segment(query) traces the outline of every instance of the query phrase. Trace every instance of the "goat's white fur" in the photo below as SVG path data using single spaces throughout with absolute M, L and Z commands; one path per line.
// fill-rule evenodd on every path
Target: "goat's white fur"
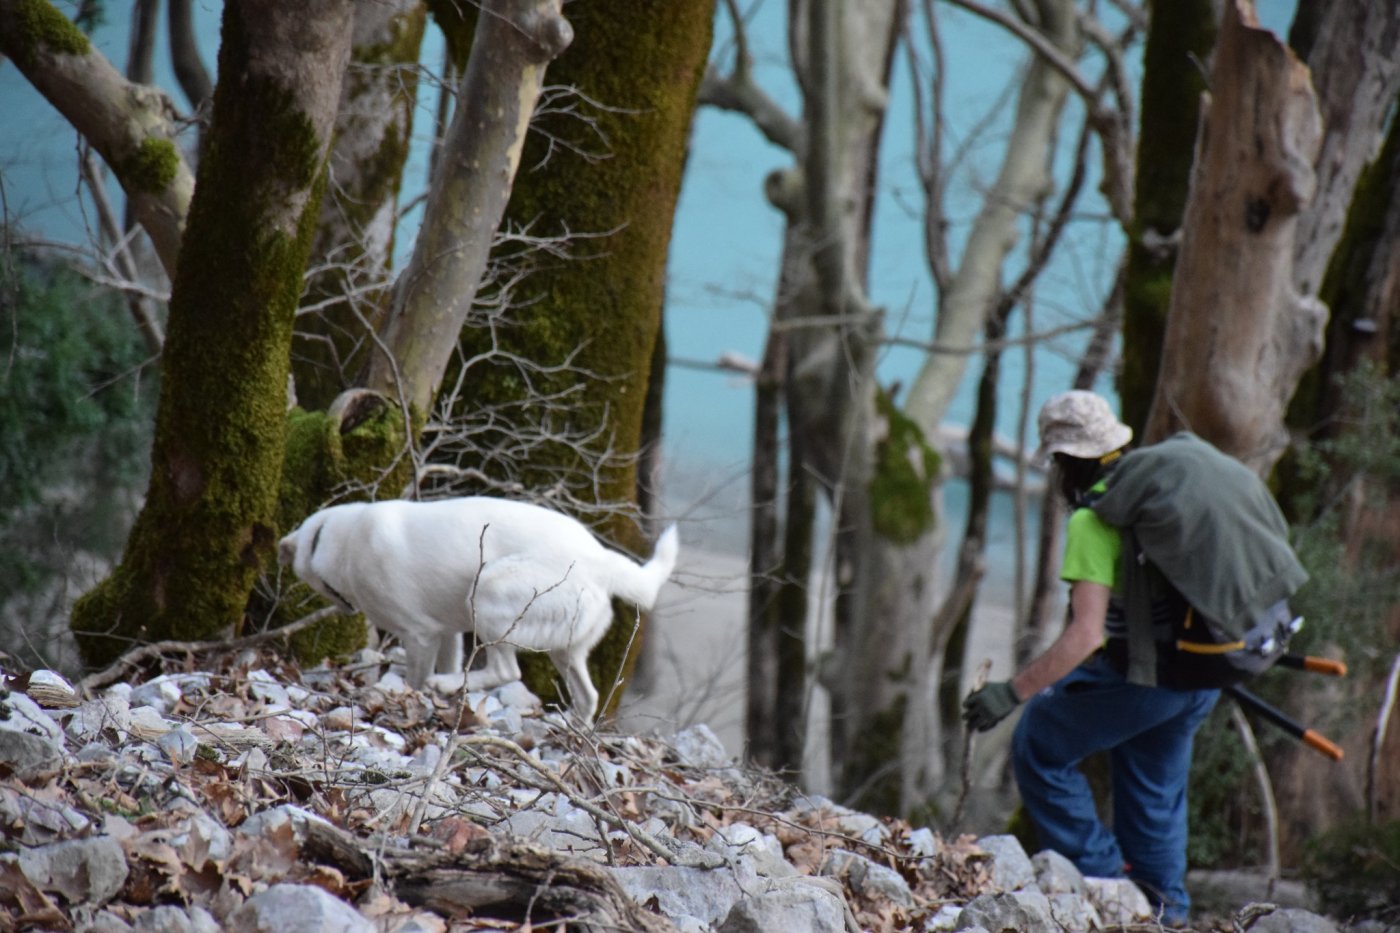
M 516 648 L 546 652 L 566 683 L 575 717 L 590 723 L 599 698 L 585 664 L 589 653 L 605 633 L 612 619 L 611 598 L 615 596 L 649 611 L 677 562 L 678 536 L 674 525 L 661 535 L 652 558 L 643 565 L 603 546 L 585 526 L 569 516 L 531 504 L 487 497 L 472 497 L 420 502 L 401 500 L 335 505 L 317 512 L 279 542 L 279 560 L 314 590 L 343 609 L 361 612 L 374 627 L 397 636 L 406 651 L 408 683 L 423 688 L 435 663 L 439 674 L 462 674 L 460 633 L 474 631 L 485 652 L 485 666 L 464 675 L 467 690 L 485 690 L 520 678 Z

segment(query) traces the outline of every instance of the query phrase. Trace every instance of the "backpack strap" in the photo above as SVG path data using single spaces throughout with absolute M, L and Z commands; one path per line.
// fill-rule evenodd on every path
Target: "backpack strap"
M 1193 641 L 1184 639 L 1176 639 L 1175 644 L 1176 650 L 1193 654 L 1208 655 L 1220 655 L 1235 651 L 1243 650 L 1247 647 L 1245 640 L 1239 640 L 1223 643 Z M 1194 618 L 1194 608 L 1188 604 L 1183 629 L 1190 629 Z
M 1125 617 L 1127 625 L 1128 661 L 1126 676 L 1128 682 L 1148 686 L 1157 686 L 1157 637 L 1152 620 L 1151 588 L 1147 580 L 1149 568 L 1134 531 L 1129 526 L 1121 529 L 1123 552 Z

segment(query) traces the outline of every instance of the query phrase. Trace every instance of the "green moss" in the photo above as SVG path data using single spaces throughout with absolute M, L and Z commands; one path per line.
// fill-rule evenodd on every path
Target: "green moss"
M 368 644 L 368 627 L 363 617 L 359 614 L 331 617 L 293 634 L 289 640 L 288 649 L 289 655 L 301 665 L 312 665 L 324 660 L 342 662 Z
M 877 533 L 898 544 L 912 543 L 932 528 L 935 520 L 931 496 L 941 465 L 941 457 L 925 440 L 918 425 L 902 413 L 885 393 L 877 397 L 877 410 L 887 426 L 885 435 L 876 445 L 875 473 L 869 488 L 873 525 Z
M 171 183 L 178 173 L 181 157 L 174 143 L 167 139 L 148 137 L 141 142 L 136 153 L 122 163 L 117 173 L 129 192 L 159 192 Z
M 385 42 L 372 45 L 357 46 L 352 53 L 354 61 L 361 64 L 398 66 L 416 61 L 426 24 L 427 12 L 421 5 L 395 17 L 389 26 L 393 37 Z
M 87 36 L 59 10 L 46 0 L 19 0 L 15 14 L 18 35 L 3 40 L 2 46 L 23 67 L 31 66 L 39 53 L 77 55 L 87 55 L 92 47 Z
M 409 458 L 400 456 L 406 442 L 405 426 L 398 408 L 387 404 L 370 404 L 360 410 L 353 425 L 342 425 L 326 413 L 295 409 L 287 415 L 287 438 L 278 505 L 279 534 L 285 534 L 334 497 L 348 502 L 345 491 L 380 489 L 380 497 L 393 497 L 407 483 L 412 466 Z M 293 635 L 289 642 L 290 654 L 301 664 L 312 664 L 328 658 L 341 660 L 367 644 L 367 626 L 361 615 L 332 617 Z M 284 572 L 280 572 L 271 558 L 264 568 L 270 578 L 281 580 L 281 592 L 276 600 L 255 598 L 248 610 L 263 628 L 279 628 L 326 604 L 308 588 Z

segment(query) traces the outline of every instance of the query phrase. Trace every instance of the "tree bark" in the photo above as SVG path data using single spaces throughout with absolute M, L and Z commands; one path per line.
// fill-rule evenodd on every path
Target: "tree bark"
M 1322 132 L 1307 69 L 1274 35 L 1258 27 L 1252 8 L 1241 0 L 1227 2 L 1211 76 L 1212 97 L 1202 120 L 1165 338 L 1162 366 L 1143 441 L 1150 444 L 1186 427 L 1264 473 L 1284 449 L 1283 412 L 1302 372 L 1320 353 L 1325 310 L 1314 296 L 1298 294 L 1293 273 L 1298 217 L 1316 188 L 1313 166 Z
M 850 720 L 860 690 L 883 677 L 883 670 L 861 668 L 860 645 L 878 636 L 861 611 L 871 581 L 864 575 L 861 545 L 870 539 L 869 492 L 876 421 L 873 363 L 880 318 L 867 299 L 868 256 L 879 138 L 887 103 L 890 66 L 899 23 L 898 3 L 798 3 L 791 4 L 789 29 L 795 69 L 803 94 L 805 132 L 788 134 L 797 166 L 768 179 L 768 199 L 788 216 L 772 327 L 786 347 L 781 388 L 791 441 L 785 520 L 771 528 L 775 540 L 754 542 L 754 555 L 779 554 L 774 564 L 752 566 L 755 582 L 776 569 L 778 590 L 767 618 L 749 620 L 764 625 L 764 636 L 750 645 L 765 652 L 779 679 L 761 686 L 767 696 L 751 697 L 750 719 L 769 703 L 778 714 L 779 743 L 768 751 L 790 768 L 799 762 L 807 695 L 806 600 L 801 593 L 814 550 L 827 550 L 813 542 L 815 489 L 823 493 L 834 517 L 836 591 L 833 646 L 823 678 L 832 700 L 832 760 L 843 763 L 861 725 Z M 741 92 L 747 79 L 747 63 L 742 63 L 728 84 Z M 765 109 L 756 115 L 769 128 L 787 125 Z
M 195 180 L 178 146 L 172 107 L 167 97 L 155 89 L 126 80 L 48 0 L 0 0 L 0 53 L 10 57 L 28 80 L 99 152 L 125 190 L 135 216 L 150 236 L 164 269 L 173 280 Z
M 345 0 L 319 0 L 293 8 L 270 0 L 244 0 L 225 6 L 220 91 L 216 95 L 212 129 L 188 223 L 193 233 L 182 251 L 174 282 L 149 489 L 119 567 L 73 607 L 72 626 L 89 663 L 109 661 L 135 640 L 206 638 L 237 625 L 259 566 L 276 541 L 273 528 L 284 443 L 288 349 L 341 79 L 349 49 L 352 4 Z
M 1210 0 L 1182 0 L 1151 4 L 1142 80 L 1140 145 L 1137 154 L 1134 214 L 1129 236 L 1122 336 L 1122 365 L 1118 378 L 1122 420 L 1141 436 L 1156 385 L 1186 202 L 1188 195 L 1201 97 L 1206 88 L 1201 64 L 1209 61 L 1217 33 L 1216 4 Z
M 1363 364 L 1373 368 L 1376 377 L 1394 383 L 1400 371 L 1400 207 L 1400 124 L 1392 122 L 1383 151 L 1362 175 L 1344 231 L 1324 279 L 1321 296 L 1331 309 L 1325 354 L 1300 387 L 1289 413 L 1290 427 L 1309 438 L 1377 452 L 1395 435 L 1347 410 L 1338 382 Z M 1301 718 L 1309 722 L 1338 708 L 1359 711 L 1345 734 L 1332 736 L 1349 752 L 1343 765 L 1320 760 L 1308 750 L 1285 745 L 1268 756 L 1284 818 L 1283 846 L 1296 852 L 1306 840 L 1354 815 L 1362 805 L 1361 788 L 1366 787 L 1378 808 L 1370 817 L 1379 821 L 1400 812 L 1400 768 L 1393 750 L 1400 741 L 1400 723 L 1393 715 L 1375 773 L 1368 774 L 1376 712 L 1386 692 L 1387 667 L 1393 656 L 1382 649 L 1369 661 L 1353 657 L 1349 679 L 1322 695 L 1310 690 L 1300 698 L 1307 711 Z M 1340 463 L 1306 489 L 1285 461 L 1278 471 L 1285 479 L 1280 498 L 1295 513 L 1301 496 L 1336 504 L 1343 559 L 1339 572 L 1348 576 L 1347 586 L 1365 593 L 1378 572 L 1393 579 L 1400 556 L 1400 493 L 1393 479 L 1358 472 L 1354 464 Z M 1367 644 L 1400 645 L 1400 608 L 1381 599 L 1362 600 Z M 1330 632 L 1354 620 L 1328 616 L 1316 628 Z
M 213 96 L 213 83 L 201 58 L 195 38 L 192 8 L 193 0 L 168 0 L 168 29 L 170 40 L 172 65 L 179 83 L 192 110 L 197 112 L 204 109 Z
M 1323 9 L 1305 61 L 1310 69 L 1323 129 L 1316 165 L 1315 194 L 1301 212 L 1295 237 L 1293 285 L 1302 296 L 1316 294 L 1339 240 L 1360 174 L 1377 153 L 1400 90 L 1400 3 L 1365 0 L 1335 0 Z

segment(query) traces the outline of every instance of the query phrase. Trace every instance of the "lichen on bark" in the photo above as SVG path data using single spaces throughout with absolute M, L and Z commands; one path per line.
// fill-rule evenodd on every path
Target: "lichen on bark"
M 876 442 L 875 469 L 870 485 L 870 505 L 874 530 L 889 540 L 903 544 L 912 543 L 933 528 L 936 518 L 932 501 L 933 489 L 940 475 L 941 458 L 925 439 L 918 424 L 901 412 L 887 394 L 879 393 L 876 400 L 877 410 L 885 425 L 884 435 Z

